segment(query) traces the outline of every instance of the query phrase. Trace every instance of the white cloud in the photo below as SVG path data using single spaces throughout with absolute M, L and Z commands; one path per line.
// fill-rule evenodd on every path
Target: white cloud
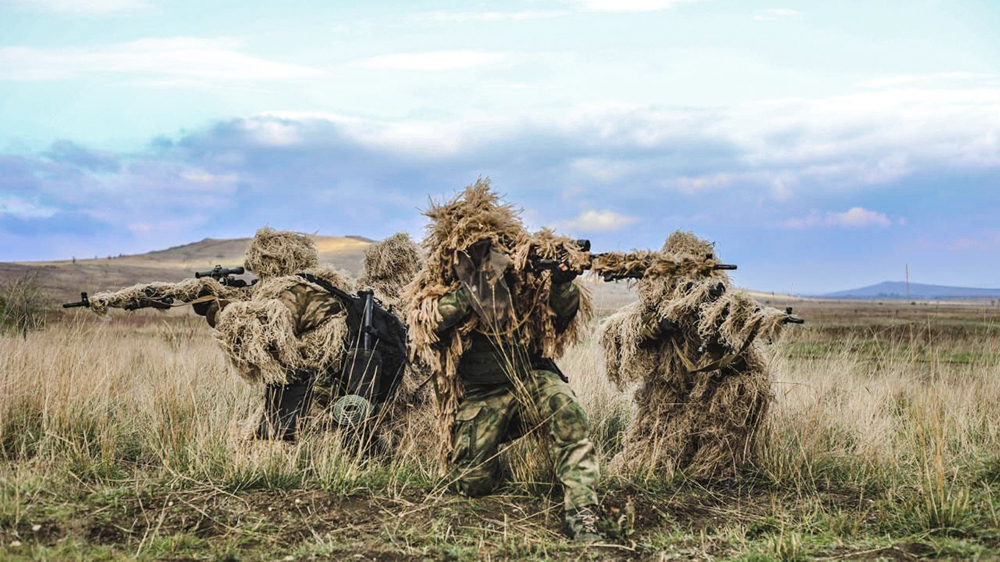
M 897 88 L 904 86 L 911 87 L 915 85 L 925 86 L 929 85 L 981 81 L 986 82 L 995 81 L 996 76 L 988 74 L 979 73 L 961 72 L 950 72 L 931 73 L 908 75 L 899 75 L 873 79 L 862 82 L 860 86 L 864 88 L 877 89 Z
M 580 158 L 571 163 L 571 167 L 576 171 L 583 173 L 595 179 L 607 182 L 612 182 L 620 179 L 637 170 L 636 165 L 630 162 L 625 162 L 618 160 L 603 158 Z
M 502 61 L 507 56 L 503 53 L 468 50 L 445 50 L 416 53 L 400 53 L 383 55 L 355 61 L 352 65 L 357 67 L 375 69 L 409 70 L 424 71 L 438 71 L 459 70 L 486 66 Z
M 823 227 L 835 227 L 856 229 L 876 227 L 885 229 L 891 227 L 893 222 L 886 214 L 859 207 L 855 207 L 845 212 L 828 212 L 824 215 L 815 212 L 804 218 L 789 219 L 782 225 L 787 228 L 800 230 L 805 229 Z
M 791 9 L 771 8 L 773 9 L 764 9 L 756 11 L 753 18 L 758 21 L 774 21 L 779 19 L 796 18 L 803 14 L 799 11 Z
M 414 21 L 445 24 L 450 23 L 485 22 L 518 21 L 524 21 L 550 19 L 564 16 L 568 12 L 560 11 L 523 10 L 511 12 L 488 11 L 484 12 L 434 12 L 414 15 L 410 19 Z
M 616 230 L 623 228 L 635 223 L 637 219 L 609 210 L 586 210 L 573 219 L 564 221 L 558 221 L 556 224 L 558 228 L 578 232 L 604 232 Z
M 702 0 L 565 0 L 570 3 L 588 11 L 629 13 L 642 12 L 653 12 L 666 10 L 682 4 L 692 3 Z
M 481 131 L 489 131 L 493 135 L 504 135 L 512 126 L 510 120 L 503 117 L 460 120 L 451 122 L 433 121 L 405 121 L 393 122 L 379 121 L 323 112 L 270 111 L 248 119 L 243 126 L 248 130 L 266 131 L 270 134 L 262 137 L 255 134 L 255 139 L 262 144 L 274 144 L 281 139 L 289 140 L 288 145 L 300 141 L 300 130 L 313 124 L 333 124 L 345 135 L 366 148 L 386 150 L 403 155 L 434 159 L 447 158 L 455 155 L 461 150 L 471 150 L 494 139 Z M 283 123 L 274 123 L 273 118 L 280 119 Z M 280 137 L 274 137 L 280 131 Z
M 19 198 L 11 196 L 0 197 L 0 215 L 10 215 L 20 219 L 47 218 L 52 216 L 58 211 L 52 208 Z
M 0 6 L 9 5 L 22 8 L 55 13 L 82 14 L 102 15 L 120 13 L 141 11 L 149 8 L 149 3 L 145 0 L 0 0 Z
M 953 88 L 928 90 L 876 91 L 817 99 L 783 99 L 750 103 L 722 109 L 662 109 L 616 104 L 567 107 L 560 110 L 501 115 L 477 115 L 446 121 L 376 121 L 333 114 L 276 112 L 267 114 L 281 119 L 330 121 L 366 147 L 381 148 L 412 156 L 439 159 L 461 155 L 473 156 L 482 148 L 526 138 L 547 138 L 565 148 L 568 170 L 585 178 L 624 185 L 644 183 L 652 187 L 687 191 L 750 189 L 779 202 L 822 191 L 851 191 L 892 184 L 925 170 L 944 167 L 986 170 L 1000 167 L 1000 88 Z
M 261 145 L 274 147 L 291 146 L 300 143 L 302 140 L 299 132 L 299 128 L 293 124 L 281 121 L 252 119 L 244 121 L 243 126 L 244 130 L 250 132 L 254 140 Z
M 188 181 L 192 186 L 203 186 L 206 188 L 213 188 L 221 184 L 226 185 L 235 183 L 238 179 L 238 175 L 234 173 L 222 174 L 214 174 L 200 170 L 192 170 L 179 173 L 179 176 L 183 179 Z
M 322 75 L 320 71 L 308 67 L 256 58 L 240 52 L 238 42 L 226 39 L 179 38 L 147 39 L 104 46 L 83 48 L 49 48 L 9 47 L 0 49 L 0 80 L 20 80 L 24 81 L 55 80 L 97 74 L 125 74 L 139 76 L 156 76 L 175 79 L 193 79 L 212 82 L 231 80 L 266 81 L 312 78 Z
M 720 189 L 728 187 L 734 183 L 735 175 L 728 173 L 713 173 L 696 176 L 681 176 L 664 182 L 665 187 L 675 188 L 688 193 L 696 193 L 716 189 Z
M 968 166 L 981 169 L 1000 167 L 1000 88 L 949 88 L 875 91 L 820 99 L 792 99 L 746 104 L 725 110 L 705 121 L 702 135 L 723 140 L 740 148 L 739 160 L 752 167 L 764 170 L 790 172 L 798 179 L 810 179 L 828 186 L 847 188 L 892 183 L 928 166 Z

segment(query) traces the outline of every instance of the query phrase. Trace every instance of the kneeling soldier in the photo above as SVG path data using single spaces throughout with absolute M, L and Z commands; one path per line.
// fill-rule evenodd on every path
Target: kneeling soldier
M 486 181 L 479 181 L 450 203 L 428 210 L 432 223 L 424 243 L 427 254 L 426 267 L 408 288 L 408 316 L 414 353 L 433 369 L 443 451 L 459 490 L 470 496 L 489 494 L 497 484 L 499 445 L 535 430 L 552 446 L 556 476 L 563 485 L 567 534 L 582 540 L 598 540 L 596 484 L 599 476 L 599 461 L 589 434 L 587 417 L 553 359 L 580 334 L 592 309 L 589 295 L 574 282 L 574 270 L 541 273 L 531 270 L 529 256 L 554 258 L 545 251 L 573 254 L 572 244 L 545 231 L 531 237 L 524 229 L 514 209 L 500 202 Z M 582 263 L 584 255 L 574 255 Z

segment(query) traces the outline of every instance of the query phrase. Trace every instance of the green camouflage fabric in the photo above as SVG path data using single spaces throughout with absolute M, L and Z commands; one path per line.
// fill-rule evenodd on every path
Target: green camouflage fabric
M 567 513 L 598 504 L 595 487 L 599 477 L 599 463 L 594 445 L 589 438 L 589 422 L 573 391 L 558 373 L 538 367 L 540 363 L 555 366 L 553 362 L 539 357 L 533 350 L 522 350 L 508 341 L 501 341 L 473 332 L 469 347 L 459 360 L 458 373 L 462 378 L 465 389 L 453 429 L 454 445 L 451 460 L 455 483 L 460 492 L 473 497 L 488 494 L 496 487 L 500 445 L 533 430 L 541 431 L 553 448 L 556 476 L 563 485 Z M 472 311 L 465 289 L 460 289 L 441 298 L 438 308 L 443 318 L 439 328 L 442 332 L 460 323 Z M 579 288 L 572 282 L 553 288 L 549 304 L 558 321 L 567 325 L 579 307 Z M 517 382 L 512 382 L 511 373 L 517 373 Z
M 316 287 L 311 284 L 303 282 L 292 286 L 278 295 L 278 300 L 292 312 L 294 330 L 297 337 L 316 328 L 332 316 L 336 315 L 344 310 L 344 306 L 339 299 L 325 290 Z
M 555 474 L 564 487 L 566 512 L 598 504 L 594 488 L 599 478 L 599 465 L 594 445 L 589 438 L 589 426 L 587 417 L 569 386 L 558 374 L 543 370 L 530 371 L 517 392 L 512 384 L 468 387 L 456 416 L 454 431 L 455 447 L 451 458 L 457 486 L 462 493 L 472 496 L 489 494 L 497 484 L 498 452 L 500 443 L 536 428 L 549 438 L 555 458 Z
M 508 340 L 501 340 L 473 331 L 469 336 L 470 342 L 459 361 L 458 372 L 465 385 L 505 385 L 510 383 L 509 371 L 526 372 L 535 368 L 534 361 L 536 354 L 531 350 L 526 350 Z M 437 304 L 442 318 L 437 330 L 442 333 L 461 323 L 472 311 L 470 297 L 464 287 L 442 297 Z M 579 287 L 572 282 L 554 286 L 551 292 L 549 305 L 555 315 L 556 325 L 565 328 L 576 314 L 579 307 Z
M 278 300 L 292 313 L 294 332 L 297 337 L 316 328 L 323 323 L 326 319 L 343 311 L 344 307 L 340 300 L 326 291 L 315 287 L 303 281 L 289 288 L 278 295 Z M 207 308 L 206 318 L 211 327 L 216 327 L 218 316 L 221 311 L 216 301 Z

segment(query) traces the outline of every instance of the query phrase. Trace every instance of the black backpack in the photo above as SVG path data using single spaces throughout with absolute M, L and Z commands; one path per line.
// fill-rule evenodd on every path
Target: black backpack
M 394 315 L 383 308 L 370 291 L 363 291 L 352 295 L 336 287 L 326 280 L 310 274 L 300 272 L 299 276 L 309 282 L 321 287 L 341 300 L 346 308 L 349 333 L 348 338 L 352 343 L 344 360 L 333 389 L 333 396 L 359 395 L 377 405 L 385 403 L 393 397 L 403 377 L 408 360 L 407 351 L 407 330 L 405 325 Z

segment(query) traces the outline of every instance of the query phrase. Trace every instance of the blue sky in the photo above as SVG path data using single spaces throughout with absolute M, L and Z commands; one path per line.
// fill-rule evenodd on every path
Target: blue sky
M 597 249 L 657 248 L 674 229 L 686 229 L 715 240 L 724 259 L 739 263 L 738 283 L 758 289 L 814 293 L 901 278 L 908 263 L 914 281 L 1000 287 L 1000 33 L 1000 9 L 989 1 L 517 0 L 506 2 L 276 2 L 157 0 L 0 0 L 0 260 L 48 259 L 141 252 L 210 237 L 249 236 L 259 225 L 378 238 L 402 229 L 420 237 L 427 199 L 447 197 L 482 174 L 524 209 L 526 222 L 593 239 Z

